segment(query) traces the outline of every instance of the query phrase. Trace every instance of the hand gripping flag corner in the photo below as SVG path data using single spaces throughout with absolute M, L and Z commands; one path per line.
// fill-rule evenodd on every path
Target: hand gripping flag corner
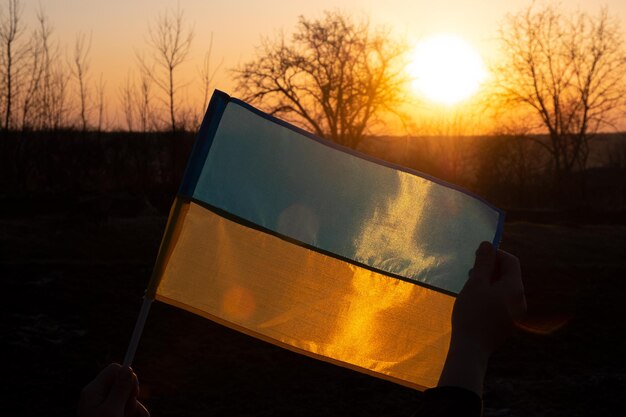
M 178 195 L 172 209 L 147 296 L 192 312 L 252 336 L 297 352 L 418 389 L 436 386 L 449 345 L 451 308 L 472 267 L 475 248 L 484 240 L 499 243 L 504 214 L 472 194 L 438 180 L 340 147 L 266 114 L 237 99 L 216 90 L 200 130 Z

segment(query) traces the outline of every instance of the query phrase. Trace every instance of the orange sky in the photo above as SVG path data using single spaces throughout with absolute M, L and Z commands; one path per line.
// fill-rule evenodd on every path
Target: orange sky
M 395 33 L 414 43 L 424 37 L 437 32 L 449 32 L 457 34 L 473 45 L 487 61 L 496 57 L 495 39 L 499 23 L 507 13 L 517 11 L 529 5 L 530 1 L 518 0 L 452 0 L 444 1 L 388 0 L 384 1 L 362 0 L 271 1 L 253 0 L 214 1 L 210 0 L 48 0 L 22 0 L 24 7 L 23 20 L 29 28 L 34 27 L 36 10 L 40 2 L 47 12 L 59 40 L 68 53 L 72 51 L 74 39 L 78 32 L 92 33 L 91 73 L 94 80 L 102 73 L 107 83 L 106 87 L 109 119 L 111 123 L 121 122 L 118 112 L 118 92 L 120 84 L 129 70 L 135 68 L 134 51 L 144 48 L 148 24 L 162 11 L 180 4 L 190 25 L 194 26 L 195 36 L 191 58 L 184 64 L 183 79 L 191 85 L 197 78 L 197 70 L 212 32 L 214 37 L 213 58 L 216 63 L 223 59 L 223 68 L 218 75 L 216 87 L 232 93 L 229 69 L 248 59 L 262 36 L 271 35 L 283 29 L 288 34 L 295 25 L 300 14 L 309 17 L 320 16 L 323 10 L 338 10 L 359 15 L 369 16 L 372 23 L 389 25 Z M 601 4 L 594 1 L 563 0 L 559 3 L 566 9 L 580 8 L 595 13 Z M 606 0 L 611 13 L 626 25 L 626 0 Z M 189 91 L 189 102 L 196 101 Z

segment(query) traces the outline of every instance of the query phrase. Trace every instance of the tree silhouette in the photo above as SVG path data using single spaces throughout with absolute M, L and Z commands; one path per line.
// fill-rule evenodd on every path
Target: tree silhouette
M 179 81 L 176 77 L 180 65 L 185 62 L 189 53 L 194 35 L 193 29 L 186 28 L 183 11 L 178 6 L 176 10 L 169 10 L 159 15 L 155 21 L 149 27 L 148 45 L 151 49 L 151 59 L 147 60 L 141 56 L 137 56 L 144 74 L 148 74 L 157 87 L 166 95 L 165 102 L 168 108 L 170 130 L 174 132 L 179 128 L 176 110 L 176 99 L 180 86 Z
M 211 33 L 208 49 L 205 53 L 201 67 L 198 68 L 198 73 L 202 85 L 203 99 L 202 110 L 204 111 L 207 107 L 209 101 L 211 88 L 216 75 L 223 63 L 223 59 L 215 68 L 212 68 L 211 63 L 211 59 L 213 44 L 213 33 Z
M 24 69 L 23 61 L 28 51 L 27 47 L 19 41 L 24 32 L 21 22 L 21 18 L 23 7 L 18 0 L 8 0 L 8 11 L 6 15 L 2 9 L 0 9 L 0 49 L 1 53 L 0 66 L 0 70 L 2 86 L 2 99 L 0 102 L 3 108 L 2 120 L 0 121 L 0 125 L 6 130 L 13 128 L 16 102 L 22 81 L 22 73 Z
M 132 80 L 131 72 L 129 71 L 126 76 L 123 84 L 119 89 L 119 101 L 122 108 L 122 113 L 124 117 L 127 131 L 131 133 L 134 129 L 135 112 L 134 101 L 136 88 Z
M 44 130 L 49 129 L 55 130 L 71 126 L 68 117 L 70 109 L 68 88 L 71 75 L 71 70 L 62 58 L 61 48 L 58 41 L 53 39 L 54 32 L 44 8 L 40 5 L 37 15 L 38 27 L 34 32 L 31 47 L 41 50 L 41 70 L 40 79 L 36 82 L 35 96 L 32 101 L 34 114 L 31 127 Z
M 90 98 L 90 92 L 88 87 L 90 66 L 89 53 L 90 55 L 92 37 L 87 38 L 84 33 L 79 33 L 76 38 L 72 63 L 70 67 L 73 76 L 75 77 L 78 84 L 79 106 L 79 115 L 81 130 L 86 133 L 88 126 L 89 111 L 88 102 Z
M 496 101 L 516 110 L 523 109 L 530 111 L 529 128 L 547 130 L 549 137 L 548 141 L 528 135 L 543 146 L 550 156 L 555 175 L 555 185 L 564 192 L 568 191 L 566 186 L 575 170 L 585 171 L 589 153 L 589 140 L 600 128 L 612 126 L 618 109 L 626 103 L 626 54 L 619 22 L 611 18 L 606 7 L 594 16 L 581 11 L 565 16 L 554 6 L 547 6 L 538 10 L 531 6 L 521 12 L 507 17 L 500 31 L 500 39 L 505 60 L 496 68 Z
M 345 15 L 335 12 L 326 12 L 322 18 L 311 20 L 301 16 L 295 32 L 289 42 L 283 35 L 263 41 L 256 58 L 234 70 L 237 88 L 245 100 L 259 105 L 271 114 L 283 117 L 339 144 L 355 147 L 373 125 L 382 122 L 383 113 L 393 113 L 402 117 L 399 107 L 406 99 L 408 78 L 404 70 L 404 57 L 408 47 L 404 43 L 393 40 L 388 32 L 382 29 L 372 29 L 367 21 L 355 22 Z

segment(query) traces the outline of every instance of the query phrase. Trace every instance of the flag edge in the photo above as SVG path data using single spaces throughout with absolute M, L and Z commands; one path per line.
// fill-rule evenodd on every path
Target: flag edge
M 423 391 L 433 387 L 428 387 L 387 374 L 373 371 L 369 369 L 351 364 L 337 359 L 315 353 L 289 344 L 254 331 L 221 318 L 189 305 L 161 295 L 156 294 L 155 299 L 161 302 L 186 311 L 204 318 L 223 326 L 248 336 L 290 351 L 299 354 L 318 360 L 358 372 L 378 379 L 382 379 L 399 385 L 419 391 Z

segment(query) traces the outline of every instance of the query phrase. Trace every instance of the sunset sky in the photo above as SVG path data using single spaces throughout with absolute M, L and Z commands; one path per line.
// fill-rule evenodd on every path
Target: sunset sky
M 324 10 L 338 10 L 359 16 L 368 16 L 374 25 L 388 25 L 394 33 L 413 43 L 432 34 L 443 32 L 456 34 L 475 47 L 486 61 L 497 58 L 495 37 L 500 23 L 507 13 L 516 12 L 530 4 L 528 0 L 481 0 L 469 1 L 455 0 L 443 1 L 389 0 L 383 1 L 361 0 L 274 1 L 248 0 L 215 1 L 205 0 L 179 0 L 179 4 L 184 11 L 187 22 L 194 27 L 195 35 L 192 52 L 183 72 L 185 81 L 192 82 L 209 41 L 210 33 L 214 36 L 212 57 L 215 63 L 223 60 L 222 70 L 218 75 L 216 87 L 232 93 L 232 85 L 228 70 L 249 59 L 262 36 L 274 34 L 281 30 L 288 34 L 292 31 L 300 14 L 310 18 L 319 17 Z M 30 28 L 34 28 L 36 11 L 41 2 L 61 44 L 70 54 L 77 32 L 92 33 L 91 73 L 94 80 L 102 73 L 107 83 L 109 120 L 114 120 L 117 109 L 119 85 L 129 70 L 136 68 L 135 51 L 144 48 L 148 25 L 159 13 L 177 6 L 177 0 L 24 0 L 23 22 Z M 580 9 L 596 13 L 602 3 L 589 0 L 565 0 L 560 2 L 564 10 Z M 610 13 L 626 25 L 626 0 L 606 0 Z M 2 7 L 6 7 L 6 2 L 2 1 Z

